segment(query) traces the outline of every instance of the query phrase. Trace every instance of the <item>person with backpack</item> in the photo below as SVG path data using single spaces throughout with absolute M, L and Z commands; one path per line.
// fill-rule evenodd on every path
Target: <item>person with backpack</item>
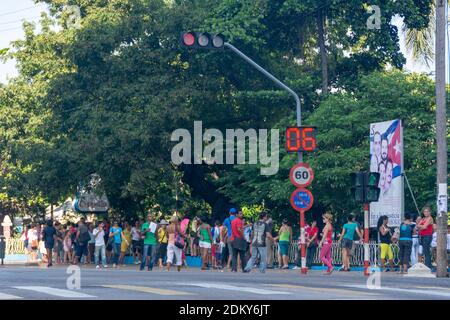
M 212 260 L 213 269 L 217 269 L 220 262 L 221 261 L 217 261 L 216 255 L 216 251 L 220 242 L 220 240 L 221 224 L 219 220 L 217 220 L 216 219 L 214 228 L 212 228 L 211 232 L 213 237 L 212 246 L 211 248 Z
M 272 238 L 269 225 L 266 223 L 267 219 L 267 212 L 261 212 L 259 216 L 259 220 L 253 224 L 252 236 L 251 240 L 252 250 L 251 256 L 244 270 L 246 273 L 250 272 L 254 265 L 259 254 L 260 258 L 259 269 L 261 273 L 265 273 L 267 264 L 267 245 L 266 238 Z
M 413 235 L 414 226 L 411 220 L 411 214 L 405 212 L 405 216 L 404 220 L 400 226 L 399 231 L 400 229 L 399 244 L 399 274 L 407 273 L 408 266 L 410 262 L 412 247 L 413 243 L 412 239 Z
M 167 271 L 170 271 L 171 266 L 173 263 L 174 256 L 176 260 L 175 264 L 177 267 L 177 271 L 180 272 L 182 264 L 182 251 L 184 247 L 184 242 L 183 235 L 181 231 L 178 218 L 174 216 L 170 219 L 170 223 L 167 229 L 168 238 L 167 259 Z
M 83 256 L 87 259 L 88 251 L 88 243 L 91 239 L 88 228 L 85 224 L 85 219 L 81 218 L 78 224 L 78 227 L 75 238 L 76 248 L 76 252 L 74 260 L 74 264 L 78 264 Z M 86 260 L 85 263 L 86 265 Z

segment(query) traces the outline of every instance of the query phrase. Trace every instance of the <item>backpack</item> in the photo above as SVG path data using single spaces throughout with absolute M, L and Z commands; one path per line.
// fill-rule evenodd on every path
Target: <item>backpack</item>
M 90 240 L 90 236 L 87 228 L 86 226 L 86 232 L 81 232 L 80 230 L 80 234 L 78 240 L 81 243 L 88 242 Z
M 179 234 L 177 232 L 174 245 L 178 248 L 181 249 L 183 249 L 185 244 L 183 237 Z

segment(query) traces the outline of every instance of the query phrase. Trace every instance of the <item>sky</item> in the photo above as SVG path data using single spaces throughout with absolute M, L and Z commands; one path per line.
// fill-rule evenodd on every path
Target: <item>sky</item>
M 41 11 L 48 11 L 46 4 L 35 4 L 33 0 L 0 0 L 0 49 L 8 47 L 11 41 L 19 39 L 23 39 L 24 35 L 22 28 L 22 23 L 24 19 L 31 22 L 39 22 Z M 428 67 L 419 63 L 414 61 L 408 53 L 407 55 L 404 45 L 403 37 L 400 33 L 401 44 L 401 50 L 407 59 L 407 62 L 404 68 L 407 71 L 421 72 L 430 73 L 434 71 L 434 65 Z M 4 63 L 0 61 L 0 82 L 6 83 L 8 78 L 14 77 L 17 73 L 14 60 Z M 392 22 L 401 29 L 402 22 L 401 18 L 395 18 Z

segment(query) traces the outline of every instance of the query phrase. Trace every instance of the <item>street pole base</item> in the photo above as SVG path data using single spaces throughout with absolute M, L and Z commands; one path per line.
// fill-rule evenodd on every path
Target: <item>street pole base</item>
M 364 261 L 364 276 L 369 276 L 370 274 L 369 265 L 369 261 Z

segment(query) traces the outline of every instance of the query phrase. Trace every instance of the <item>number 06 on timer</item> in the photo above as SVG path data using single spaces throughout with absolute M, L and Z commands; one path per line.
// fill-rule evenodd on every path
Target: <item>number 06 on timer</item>
M 315 152 L 317 144 L 316 141 L 316 136 L 317 128 L 308 126 L 303 126 L 299 127 L 288 127 L 286 130 L 286 148 L 287 152 Z

